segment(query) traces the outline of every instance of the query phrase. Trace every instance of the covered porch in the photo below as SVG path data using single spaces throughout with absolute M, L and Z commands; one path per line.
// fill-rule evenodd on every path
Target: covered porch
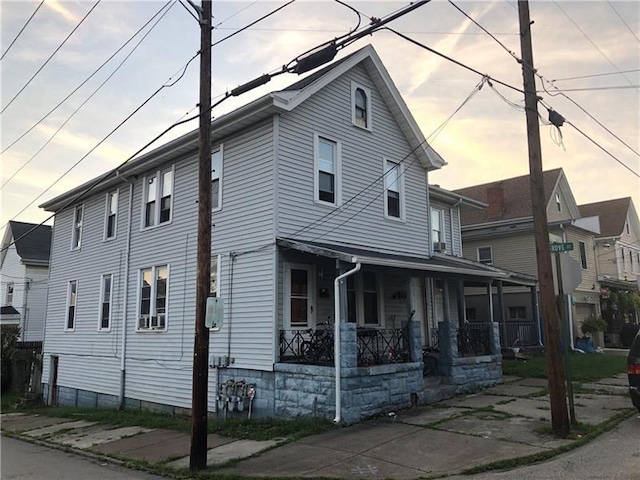
M 335 410 L 335 384 L 340 383 L 341 416 L 344 421 L 354 421 L 386 411 L 439 400 L 460 392 L 498 383 L 502 376 L 498 322 L 465 322 L 464 282 L 490 282 L 497 278 L 506 280 L 510 274 L 453 256 L 425 257 L 369 250 L 365 248 L 278 239 L 279 302 L 278 331 L 278 360 L 274 368 L 282 374 L 291 401 L 299 406 L 303 397 L 292 392 L 301 390 L 306 397 L 316 399 L 309 406 L 311 413 L 325 415 Z M 339 362 L 335 359 L 336 310 L 338 314 Z M 337 297 L 334 291 L 334 278 L 357 269 L 338 283 Z M 436 367 L 430 362 L 423 362 L 427 355 L 435 357 Z M 336 366 L 340 379 L 336 383 Z

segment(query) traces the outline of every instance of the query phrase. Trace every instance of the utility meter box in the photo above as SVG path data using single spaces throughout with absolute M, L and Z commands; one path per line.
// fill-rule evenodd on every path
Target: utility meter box
M 224 299 L 219 297 L 208 297 L 206 305 L 205 326 L 215 331 L 219 331 L 223 325 L 224 313 Z

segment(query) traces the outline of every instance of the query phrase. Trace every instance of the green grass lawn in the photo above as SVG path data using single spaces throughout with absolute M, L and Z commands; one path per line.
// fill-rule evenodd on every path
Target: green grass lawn
M 626 372 L 626 357 L 618 355 L 596 354 L 587 354 L 571 353 L 570 358 L 572 378 L 574 382 L 580 383 L 594 381 L 603 378 Z M 547 378 L 546 369 L 546 359 L 544 355 L 534 356 L 527 360 L 503 360 L 503 375 L 512 375 L 527 378 Z

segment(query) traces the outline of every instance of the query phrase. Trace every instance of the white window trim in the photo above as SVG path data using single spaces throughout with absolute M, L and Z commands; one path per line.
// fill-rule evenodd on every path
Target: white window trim
M 555 194 L 555 198 L 556 208 L 559 213 L 563 212 L 562 211 L 562 203 L 561 199 L 560 194 L 556 192 Z
M 138 333 L 164 333 L 168 331 L 169 315 L 170 282 L 171 274 L 171 269 L 170 264 L 161 264 L 144 267 L 138 269 L 137 282 L 138 282 L 137 291 L 137 299 L 135 323 L 135 331 Z M 152 287 L 151 303 L 152 309 L 151 311 L 155 310 L 155 305 L 154 301 L 155 297 L 156 289 L 155 281 L 156 277 L 156 268 L 166 266 L 167 270 L 166 301 L 165 324 L 165 328 L 139 328 L 139 321 L 141 313 L 142 274 L 142 270 L 152 268 L 152 277 L 154 280 L 154 284 Z
M 371 132 L 372 130 L 372 113 L 371 90 L 364 86 L 353 81 L 351 81 L 351 119 L 353 126 Z M 355 107 L 356 107 L 355 98 L 355 93 L 358 88 L 363 90 L 367 98 L 366 111 L 367 115 L 366 122 L 367 126 L 365 127 L 361 126 L 356 123 Z
M 444 210 L 441 208 L 431 206 L 430 209 L 429 228 L 430 226 L 431 233 L 430 238 L 431 236 L 432 247 L 433 249 L 433 244 L 440 242 L 441 243 L 446 243 L 445 239 L 444 224 Z M 434 212 L 439 212 L 439 227 L 438 231 L 440 232 L 440 240 L 436 240 L 433 233 L 434 229 L 433 227 L 432 214 Z
M 491 245 L 487 245 L 485 246 L 478 246 L 476 250 L 476 257 L 478 262 L 486 265 L 493 266 L 494 264 L 494 259 L 492 247 Z M 479 253 L 480 249 L 485 249 L 488 248 L 491 254 L 491 261 L 492 262 L 488 263 L 481 262 Z
M 5 293 L 4 305 L 7 306 L 12 306 L 13 302 L 13 298 L 15 293 L 15 283 L 13 282 L 9 282 L 6 284 Z M 9 290 L 11 290 L 11 294 L 10 295 Z
M 220 164 L 220 171 L 218 177 L 219 182 L 218 201 L 218 207 L 212 207 L 212 211 L 215 212 L 221 211 L 223 206 L 222 199 L 223 201 L 223 197 L 224 167 L 224 147 L 221 143 L 218 148 L 212 150 L 212 171 L 213 169 L 213 155 L 218 152 L 220 152 L 221 161 Z
M 395 162 L 387 158 L 383 158 L 383 170 L 384 178 L 383 182 L 384 192 L 384 217 L 387 219 L 402 223 L 406 222 L 406 212 L 405 189 L 404 179 L 405 175 L 404 164 L 400 162 Z M 388 213 L 387 181 L 388 175 L 386 175 L 388 162 L 397 165 L 398 187 L 400 210 L 400 217 L 391 216 Z
M 384 307 L 384 284 L 381 272 L 368 270 L 366 273 L 373 273 L 375 276 L 377 298 L 378 320 L 378 324 L 365 323 L 364 312 L 364 272 L 362 271 L 355 275 L 356 304 L 356 324 L 361 327 L 378 328 L 385 328 Z
M 100 276 L 100 298 L 98 308 L 98 319 L 97 330 L 100 332 L 110 332 L 112 323 L 113 312 L 114 282 L 114 277 L 113 273 L 105 273 Z M 104 280 L 107 276 L 111 277 L 111 287 L 109 313 L 109 326 L 106 328 L 102 328 L 102 307 L 104 299 Z
M 66 305 L 64 315 L 64 331 L 71 332 L 75 331 L 75 327 L 77 323 L 78 313 L 78 302 L 79 284 L 78 280 L 70 280 L 67 282 Z M 68 319 L 69 309 L 71 305 L 71 285 L 74 281 L 76 286 L 76 291 L 74 316 L 73 327 L 68 329 Z
M 288 263 L 287 261 L 284 265 L 284 325 L 286 330 L 303 330 L 311 328 L 315 328 L 316 324 L 315 291 L 315 265 L 308 264 Z M 307 270 L 308 279 L 308 322 L 307 326 L 291 326 L 291 269 Z
M 76 206 L 73 211 L 72 223 L 71 250 L 80 250 L 82 245 L 82 236 L 85 219 L 84 208 L 84 204 Z M 77 246 L 74 246 L 75 241 L 76 237 L 76 217 L 78 209 L 82 210 L 81 211 L 81 218 L 79 230 L 78 235 L 78 242 Z
M 582 270 L 587 270 L 589 266 L 588 258 L 587 253 L 587 247 L 586 242 L 582 241 L 578 241 L 578 253 L 580 265 Z M 584 260 L 585 265 L 583 268 L 582 263 L 582 251 L 581 246 L 583 245 L 584 247 Z
M 314 133 L 314 202 L 321 205 L 335 207 L 339 207 L 342 203 L 342 176 L 341 143 L 340 141 L 329 136 Z M 335 202 L 331 203 L 319 199 L 319 143 L 320 139 L 323 139 L 333 143 L 336 145 L 335 186 Z
M 142 182 L 142 195 L 141 218 L 140 224 L 141 226 L 141 230 L 151 230 L 162 226 L 172 224 L 174 213 L 175 185 L 175 164 L 170 167 L 158 170 L 149 174 L 144 176 Z M 159 224 L 160 214 L 161 188 L 161 174 L 171 171 L 172 175 L 171 180 L 171 196 L 169 220 Z M 145 226 L 145 215 L 147 200 L 148 178 L 153 176 L 156 176 L 158 183 L 156 190 L 156 196 L 155 223 L 149 226 Z
M 107 192 L 105 198 L 105 209 L 104 224 L 103 241 L 111 241 L 116 239 L 117 235 L 117 230 L 118 214 L 120 199 L 119 189 Z M 112 237 L 108 237 L 108 222 L 110 210 L 110 203 L 109 201 L 111 193 L 116 195 L 116 208 L 115 217 L 114 234 Z

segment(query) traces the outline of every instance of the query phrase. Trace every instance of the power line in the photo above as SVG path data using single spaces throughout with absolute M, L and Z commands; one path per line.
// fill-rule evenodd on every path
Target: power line
M 5 186 L 44 149 L 71 119 L 92 99 L 123 65 L 137 49 L 140 45 L 153 30 L 162 19 L 171 9 L 175 3 L 174 3 L 160 16 L 156 22 L 149 30 L 124 58 L 107 78 L 91 93 L 87 99 L 82 102 L 49 138 L 40 149 L 16 170 L 0 187 L 1 189 Z M 171 2 L 167 2 L 163 7 L 120 48 L 84 81 L 44 116 L 15 141 L 1 152 L 3 153 L 32 130 L 43 121 L 69 98 L 91 78 L 132 40 Z
M 624 75 L 615 63 L 600 49 L 597 45 L 586 33 L 567 13 L 555 0 L 552 0 L 556 6 L 583 35 L 598 51 L 609 63 L 611 65 L 615 68 L 630 85 L 632 85 L 631 81 Z M 635 86 L 636 90 L 639 86 Z
M 3 108 L 0 112 L 0 114 L 4 112 L 15 100 L 27 87 L 40 72 L 46 66 L 56 53 L 60 50 L 79 27 L 83 24 L 85 20 L 92 12 L 97 6 L 101 0 L 97 0 L 95 4 L 91 8 L 74 28 L 67 36 L 63 41 L 54 51 L 47 59 L 44 63 L 33 75 L 25 84 L 14 96 Z
M 640 88 L 640 85 L 615 85 L 613 86 L 592 87 L 576 88 L 559 88 L 554 86 L 557 92 L 569 92 L 592 91 L 618 90 L 629 89 L 636 89 Z M 545 89 L 544 92 L 548 93 Z
M 614 75 L 618 75 L 621 73 L 632 73 L 639 72 L 640 69 L 629 69 L 631 70 L 626 70 L 619 72 L 610 72 L 594 74 L 583 75 L 581 76 L 567 77 L 556 79 L 552 79 L 548 81 L 552 83 L 563 81 L 575 80 L 582 79 Z
M 617 10 L 609 0 L 607 0 L 607 2 L 611 8 L 626 27 L 629 32 L 633 35 L 636 40 L 640 43 L 640 39 L 636 33 L 628 24 L 624 18 Z
M 4 153 L 18 142 L 55 111 L 74 94 L 92 78 L 108 63 L 121 51 L 145 28 L 167 7 L 172 0 L 170 0 L 162 6 L 158 11 L 120 47 L 82 82 L 76 87 L 52 109 L 15 140 L 1 151 L 0 154 Z
M 44 3 L 44 0 L 41 0 L 40 4 L 37 6 L 35 10 L 28 19 L 24 25 L 17 34 L 13 41 L 10 44 L 0 58 L 0 61 L 4 58 L 14 44 L 18 39 L 22 33 L 29 24 L 35 15 Z
M 254 31 L 277 32 L 303 32 L 326 33 L 339 33 L 344 30 L 334 29 L 311 28 L 307 29 L 299 28 L 258 28 Z M 445 35 L 450 36 L 454 35 L 463 36 L 478 36 L 483 34 L 479 32 L 460 32 L 438 31 L 404 31 L 405 34 L 418 35 Z M 494 35 L 507 36 L 517 36 L 517 33 L 501 32 L 503 33 L 494 33 Z M 236 30 L 238 27 L 223 27 L 221 28 L 216 28 L 216 30 Z

